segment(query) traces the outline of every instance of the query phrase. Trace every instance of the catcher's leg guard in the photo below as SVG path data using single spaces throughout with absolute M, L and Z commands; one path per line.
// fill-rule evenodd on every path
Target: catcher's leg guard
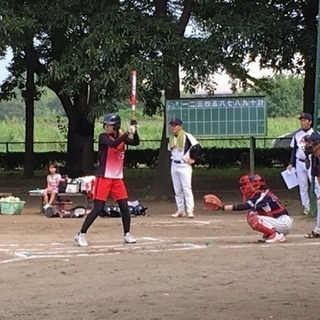
M 257 214 L 256 214 L 249 212 L 247 215 L 247 221 L 249 225 L 253 230 L 263 233 L 266 236 L 264 237 L 268 237 L 274 234 L 276 230 L 269 228 L 261 223 Z

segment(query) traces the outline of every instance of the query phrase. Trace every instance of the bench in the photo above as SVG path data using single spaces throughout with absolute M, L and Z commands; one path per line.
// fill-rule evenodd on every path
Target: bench
M 58 193 L 57 196 L 57 198 L 62 198 L 60 199 L 67 198 L 71 199 L 69 198 L 75 197 L 79 198 L 79 197 L 83 198 L 85 206 L 86 210 L 87 209 L 89 208 L 89 204 L 91 200 L 91 199 L 87 194 L 83 193 Z M 40 192 L 36 193 L 32 192 L 29 191 L 29 196 L 35 197 L 39 197 L 40 201 L 40 212 L 43 212 L 43 196 Z

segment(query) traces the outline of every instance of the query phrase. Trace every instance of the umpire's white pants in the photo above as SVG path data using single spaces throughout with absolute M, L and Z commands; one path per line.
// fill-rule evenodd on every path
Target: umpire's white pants
M 320 234 L 320 199 L 318 199 L 317 202 L 317 212 L 316 227 L 314 228 L 314 232 L 318 234 Z
M 309 189 L 309 184 L 311 181 L 311 169 L 310 167 L 307 171 L 305 164 L 305 162 L 302 162 L 297 159 L 296 162 L 296 171 L 298 179 L 299 185 L 299 189 L 301 201 L 304 208 L 310 208 Z M 316 178 L 314 184 L 314 191 L 317 197 L 319 197 L 320 195 L 320 187 L 318 182 Z
M 194 210 L 194 198 L 192 190 L 192 166 L 185 163 L 183 164 L 177 164 L 173 162 L 171 164 L 171 174 L 177 208 L 179 212 L 183 212 L 192 213 Z

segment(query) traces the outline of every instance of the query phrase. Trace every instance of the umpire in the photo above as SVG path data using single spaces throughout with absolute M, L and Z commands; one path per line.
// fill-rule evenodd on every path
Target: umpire
M 191 134 L 184 131 L 182 127 L 182 120 L 177 118 L 172 118 L 169 124 L 171 128 L 172 136 L 169 141 L 169 150 L 171 153 L 171 176 L 174 190 L 177 209 L 176 213 L 170 215 L 174 218 L 183 217 L 187 214 L 189 218 L 194 218 L 194 198 L 191 185 L 192 179 L 192 166 L 200 153 L 200 147 L 199 143 Z
M 290 145 L 292 149 L 290 160 L 287 168 L 289 171 L 294 167 L 295 167 L 298 179 L 300 196 L 301 201 L 303 208 L 303 214 L 308 215 L 310 212 L 309 184 L 311 181 L 311 168 L 306 165 L 309 160 L 306 156 L 304 150 L 306 146 L 305 135 L 310 135 L 315 131 L 312 127 L 312 116 L 310 113 L 302 112 L 298 119 L 300 120 L 300 128 L 294 134 L 291 141 Z M 318 197 L 320 193 L 318 181 L 316 179 L 315 184 L 315 192 Z

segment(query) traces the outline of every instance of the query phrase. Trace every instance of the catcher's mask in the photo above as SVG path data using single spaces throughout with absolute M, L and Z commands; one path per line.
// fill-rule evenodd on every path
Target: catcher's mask
M 240 178 L 239 182 L 240 186 L 240 190 L 243 196 L 244 200 L 248 198 L 257 190 L 258 190 L 266 185 L 264 178 L 257 174 L 250 174 L 244 176 Z
M 311 135 L 307 135 L 303 137 L 303 141 L 305 142 L 304 151 L 304 152 L 307 158 L 311 153 L 312 155 L 312 140 Z
M 319 157 L 320 155 L 320 134 L 314 132 L 310 135 L 304 136 L 303 139 L 305 143 L 305 147 L 304 151 L 307 157 L 311 154 L 316 157 Z
M 114 130 L 119 130 L 121 126 L 121 119 L 118 115 L 113 113 L 110 113 L 106 115 L 103 121 L 103 128 L 105 128 L 105 125 L 112 125 Z

